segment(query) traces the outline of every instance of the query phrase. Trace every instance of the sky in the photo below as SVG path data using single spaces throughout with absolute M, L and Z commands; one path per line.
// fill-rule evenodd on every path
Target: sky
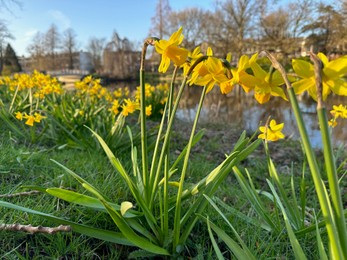
M 9 30 L 16 39 L 9 41 L 18 56 L 27 56 L 26 48 L 32 41 L 33 37 L 37 32 L 46 33 L 49 28 L 53 23 L 57 26 L 60 33 L 71 27 L 76 33 L 79 49 L 85 50 L 89 39 L 92 37 L 103 38 L 110 40 L 114 31 L 118 33 L 121 38 L 127 37 L 130 41 L 140 43 L 147 37 L 151 26 L 151 19 L 155 14 L 155 8 L 158 0 L 20 0 L 22 7 L 10 5 L 11 12 L 1 8 L 0 19 L 5 22 Z M 189 7 L 197 7 L 214 10 L 214 0 L 170 0 L 171 9 L 177 11 Z

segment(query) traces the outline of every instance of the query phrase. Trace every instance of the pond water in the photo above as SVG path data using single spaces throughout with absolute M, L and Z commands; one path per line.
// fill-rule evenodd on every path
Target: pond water
M 280 98 L 271 98 L 270 102 L 262 105 L 258 104 L 252 95 L 241 94 L 237 95 L 237 91 L 233 91 L 234 95 L 222 95 L 216 87 L 214 90 L 207 94 L 204 102 L 200 117 L 200 122 L 208 122 L 225 124 L 226 128 L 237 125 L 243 129 L 251 131 L 256 131 L 260 125 L 264 125 L 269 116 L 278 122 L 285 122 L 283 133 L 289 138 L 298 139 L 299 135 L 296 124 L 295 118 L 289 102 L 285 101 Z M 305 122 L 312 145 L 317 148 L 321 147 L 321 139 L 316 112 L 316 104 L 310 97 L 302 97 L 299 101 L 299 105 L 302 111 L 303 118 Z M 185 90 L 177 116 L 180 119 L 186 121 L 193 121 L 196 113 L 202 87 L 190 87 Z M 338 119 L 338 125 L 332 129 L 332 141 L 335 146 L 342 145 L 347 148 L 347 119 Z M 340 104 L 347 105 L 347 97 L 340 97 L 331 95 L 326 102 L 327 111 L 331 110 L 333 105 L 338 105 Z M 330 120 L 330 113 L 328 116 Z

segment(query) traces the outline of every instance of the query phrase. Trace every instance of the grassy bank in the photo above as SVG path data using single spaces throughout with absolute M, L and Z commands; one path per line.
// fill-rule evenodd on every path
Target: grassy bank
M 100 190 L 115 202 L 125 200 L 128 196 L 128 190 L 116 173 L 103 153 L 95 150 L 79 150 L 67 148 L 60 149 L 36 145 L 28 145 L 10 137 L 3 131 L 0 140 L 1 149 L 0 164 L 1 178 L 0 193 L 3 200 L 40 211 L 53 214 L 82 224 L 86 224 L 112 230 L 116 228 L 108 215 L 102 212 L 96 213 L 87 208 L 72 206 L 68 203 L 53 197 L 39 193 L 26 196 L 7 197 L 7 195 L 22 192 L 21 186 L 34 185 L 45 187 L 63 187 L 84 193 L 83 188 L 49 159 L 54 159 L 80 175 Z M 91 238 L 72 232 L 67 233 L 45 234 L 29 234 L 22 232 L 1 231 L 0 236 L 1 248 L 0 254 L 6 258 L 33 259 L 47 258 L 58 259 L 112 259 L 128 257 L 136 249 L 132 247 L 121 246 Z M 240 133 L 240 129 L 216 125 L 205 125 L 206 133 L 202 140 L 194 149 L 191 162 L 187 176 L 187 185 L 193 184 L 224 159 L 224 154 L 230 151 Z M 229 219 L 247 244 L 256 254 L 260 258 L 293 258 L 293 253 L 287 235 L 283 233 L 272 235 L 258 227 L 236 214 L 236 210 L 230 211 L 223 209 Z M 290 178 L 293 173 L 296 184 L 300 181 L 302 157 L 296 151 L 300 148 L 298 143 L 290 140 L 285 140 L 270 147 L 272 151 L 285 187 L 290 193 Z M 232 208 L 237 209 L 250 218 L 257 218 L 256 214 L 243 193 L 232 173 L 229 176 L 219 189 L 216 196 Z M 199 259 L 205 259 L 214 256 L 206 225 L 201 221 L 194 229 L 184 251 L 184 256 Z M 260 147 L 255 153 L 244 162 L 243 167 L 247 167 L 257 188 L 264 191 L 269 190 L 264 179 L 268 176 L 264 152 Z M 13 223 L 49 226 L 56 226 L 52 223 L 26 213 L 5 209 L 0 209 L 2 223 L 9 224 Z M 174 132 L 172 149 L 178 153 L 183 147 L 187 138 L 185 129 L 187 124 L 179 122 Z M 307 255 L 312 259 L 317 259 L 315 235 L 312 231 L 299 239 Z M 210 219 L 232 236 L 232 232 L 210 206 L 203 215 L 209 215 Z M 307 206 L 312 209 L 317 207 L 312 183 L 308 176 L 307 184 Z M 130 167 L 129 154 L 125 152 L 121 157 L 122 162 L 129 162 L 125 167 Z M 227 250 L 221 242 L 221 250 Z M 267 206 L 272 207 L 270 201 Z

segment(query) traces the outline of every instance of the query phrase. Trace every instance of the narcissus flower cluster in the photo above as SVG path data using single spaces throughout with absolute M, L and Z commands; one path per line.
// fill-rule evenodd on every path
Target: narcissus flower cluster
M 40 123 L 42 119 L 48 118 L 45 116 L 41 115 L 41 114 L 36 112 L 32 115 L 28 115 L 25 111 L 24 113 L 18 111 L 18 112 L 15 113 L 15 117 L 19 120 L 22 121 L 23 119 L 27 119 L 26 120 L 25 124 L 32 127 L 36 123 Z
M 160 40 L 155 44 L 156 50 L 161 56 L 161 61 L 158 71 L 164 73 L 166 72 L 172 62 L 176 66 L 183 69 L 183 75 L 190 77 L 188 81 L 190 85 L 206 86 L 206 92 L 210 91 L 216 86 L 218 86 L 222 94 L 227 94 L 233 90 L 234 86 L 239 85 L 247 93 L 253 92 L 255 99 L 261 104 L 268 102 L 272 96 L 288 100 L 284 88 L 284 81 L 279 71 L 273 69 L 272 67 L 267 71 L 257 62 L 258 54 L 256 53 L 250 57 L 246 55 L 241 56 L 236 67 L 231 66 L 231 56 L 229 53 L 226 58 L 222 59 L 215 57 L 211 48 L 209 47 L 205 54 L 201 53 L 200 47 L 196 47 L 192 52 L 179 45 L 183 42 L 182 28 L 180 28 L 167 40 Z M 347 82 L 341 77 L 347 73 L 347 55 L 331 61 L 323 54 L 320 52 L 317 56 L 322 60 L 323 66 L 323 101 L 332 92 L 338 95 L 347 95 Z M 294 89 L 296 94 L 300 94 L 306 90 L 315 101 L 317 97 L 313 64 L 307 61 L 298 59 L 293 59 L 292 64 L 297 77 L 290 77 Z M 262 135 L 261 133 L 260 138 L 273 141 L 283 138 L 282 130 L 283 124 L 276 125 L 276 121 L 272 120 L 264 133 L 265 128 L 261 126 Z M 200 59 L 200 61 L 191 71 L 191 66 Z M 191 75 L 187 75 L 190 71 Z
M 337 120 L 338 118 L 347 119 L 347 106 L 340 104 L 339 106 L 333 105 L 333 109 L 330 112 L 333 117 L 329 122 L 328 122 L 331 127 L 335 127 L 337 124 Z

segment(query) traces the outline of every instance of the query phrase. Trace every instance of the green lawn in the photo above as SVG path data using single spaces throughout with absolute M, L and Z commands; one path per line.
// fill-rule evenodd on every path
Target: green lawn
M 67 148 L 60 149 L 37 145 L 29 145 L 9 135 L 4 128 L 0 141 L 0 192 L 2 200 L 65 218 L 80 223 L 111 230 L 118 230 L 108 215 L 101 212 L 97 213 L 87 208 L 79 206 L 73 206 L 68 203 L 45 194 L 36 194 L 28 196 L 6 197 L 6 194 L 11 194 L 23 191 L 21 187 L 27 185 L 37 185 L 43 187 L 62 187 L 85 193 L 84 189 L 62 169 L 49 159 L 56 160 L 75 172 L 99 189 L 114 202 L 119 202 L 127 199 L 131 200 L 126 186 L 118 176 L 101 150 L 82 150 Z M 137 255 L 137 248 L 118 245 L 87 237 L 74 232 L 50 234 L 29 234 L 22 232 L 0 231 L 0 254 L 6 259 L 40 259 L 44 258 L 61 259 L 114 259 Z M 289 259 L 294 257 L 285 229 L 279 233 L 269 233 L 237 216 L 236 212 L 222 209 L 246 244 L 259 259 Z M 229 152 L 238 133 L 235 129 L 233 134 L 224 135 L 222 126 L 208 126 L 205 136 L 194 149 L 187 177 L 187 185 L 195 183 L 223 159 L 223 154 Z M 284 187 L 290 191 L 290 168 L 293 167 L 296 184 L 300 181 L 302 157 L 293 151 L 300 151 L 299 144 L 290 140 L 270 145 L 282 179 Z M 258 218 L 238 184 L 235 177 L 231 174 L 220 187 L 216 196 L 232 208 L 237 209 L 250 218 Z M 205 222 L 200 221 L 195 227 L 189 238 L 183 253 L 184 258 L 205 259 L 215 256 L 210 240 Z M 263 148 L 260 148 L 244 162 L 243 166 L 248 168 L 254 182 L 258 189 L 269 190 L 264 179 L 268 176 Z M 26 213 L 0 208 L 1 223 L 8 224 L 12 223 L 50 226 L 57 226 L 56 224 Z M 298 238 L 309 259 L 317 259 L 316 240 L 314 231 Z M 210 206 L 203 215 L 208 215 L 213 222 L 232 236 L 231 230 Z M 307 174 L 307 206 L 314 209 L 318 212 L 312 183 Z M 177 129 L 174 133 L 173 151 L 183 149 L 185 133 Z M 124 151 L 121 155 L 121 160 L 127 167 L 131 167 L 128 153 Z M 228 258 L 227 248 L 221 241 L 217 240 L 222 251 Z M 270 212 L 274 210 L 270 201 L 267 205 Z M 143 252 L 139 252 L 139 256 L 143 256 Z M 185 206 L 189 208 L 189 201 Z

